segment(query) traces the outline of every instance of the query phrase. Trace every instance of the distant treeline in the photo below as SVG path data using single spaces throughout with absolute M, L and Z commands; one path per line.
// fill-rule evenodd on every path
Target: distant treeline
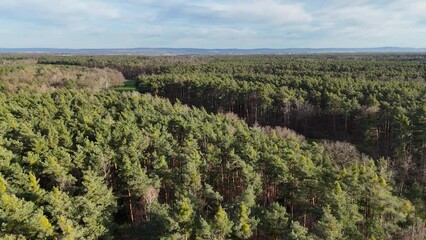
M 227 65 L 233 62 L 243 62 L 246 67 L 251 67 L 252 71 L 270 74 L 287 74 L 286 70 L 298 72 L 298 76 L 308 76 L 305 74 L 321 74 L 316 76 L 329 75 L 343 77 L 360 78 L 361 77 L 369 78 L 402 80 L 423 79 L 426 77 L 426 71 L 425 67 L 426 55 L 417 54 L 397 55 L 386 54 L 382 55 L 372 54 L 363 54 L 359 55 L 341 54 L 331 55 L 320 54 L 316 55 L 288 55 L 280 56 L 276 55 L 234 56 L 183 56 L 157 57 L 135 56 L 39 56 L 35 58 L 40 64 L 55 64 L 74 65 L 90 67 L 103 68 L 107 67 L 118 70 L 128 79 L 133 79 L 142 74 L 155 74 L 176 72 L 176 69 L 183 68 L 181 69 L 199 68 L 199 64 L 206 65 L 213 63 L 217 66 L 221 64 Z M 223 73 L 237 73 L 245 67 L 241 66 L 238 67 L 233 64 L 235 68 L 224 67 Z

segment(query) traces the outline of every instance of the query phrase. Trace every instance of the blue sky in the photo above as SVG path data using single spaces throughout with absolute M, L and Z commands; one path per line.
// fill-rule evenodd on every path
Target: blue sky
M 119 48 L 142 47 L 183 47 L 206 48 L 279 48 L 308 47 L 320 48 L 325 47 L 374 47 L 389 46 L 412 47 L 426 47 L 426 0 L 249 0 L 80 0 L 0 0 L 0 48 L 30 47 L 73 48 Z

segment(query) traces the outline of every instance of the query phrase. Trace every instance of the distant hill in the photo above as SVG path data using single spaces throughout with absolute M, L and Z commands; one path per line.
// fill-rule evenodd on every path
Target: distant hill
M 107 49 L 78 49 L 56 48 L 0 48 L 0 53 L 37 54 L 88 55 L 162 55 L 160 56 L 169 55 L 233 55 L 256 54 L 310 54 L 333 53 L 426 53 L 426 48 L 410 48 L 388 47 L 382 47 L 378 48 L 297 48 L 275 49 L 269 48 L 247 49 L 212 49 L 190 48 L 139 48 Z

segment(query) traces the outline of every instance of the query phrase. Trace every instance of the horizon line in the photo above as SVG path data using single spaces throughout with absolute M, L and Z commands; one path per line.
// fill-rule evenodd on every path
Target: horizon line
M 282 50 L 303 49 L 320 49 L 318 50 L 325 49 L 426 49 L 426 47 L 414 47 L 392 46 L 388 46 L 366 47 L 284 47 L 280 48 L 270 47 L 265 47 L 243 48 L 237 48 L 233 47 L 225 48 L 213 48 L 191 47 L 170 47 L 164 46 L 166 47 L 112 47 L 100 48 L 84 47 L 80 48 L 70 47 L 0 47 L 0 49 L 8 50 L 21 49 L 42 49 L 59 50 L 63 49 L 70 50 L 115 50 L 148 49 L 186 49 L 209 50 Z

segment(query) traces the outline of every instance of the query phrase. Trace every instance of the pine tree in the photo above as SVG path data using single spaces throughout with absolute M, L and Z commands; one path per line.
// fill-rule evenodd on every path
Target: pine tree
M 265 235 L 272 239 L 281 239 L 285 236 L 289 229 L 289 217 L 287 213 L 285 208 L 281 206 L 277 202 L 273 202 L 268 208 L 264 210 L 261 215 L 260 230 L 264 231 Z
M 229 220 L 228 216 L 226 212 L 222 207 L 223 206 L 219 206 L 217 211 L 214 217 L 212 224 L 211 224 L 213 232 L 215 239 L 224 240 L 232 231 L 233 222 Z
M 83 237 L 87 239 L 96 239 L 102 236 L 105 236 L 109 234 L 110 226 L 112 224 L 112 215 L 115 211 L 116 207 L 115 199 L 110 189 L 104 184 L 104 179 L 100 177 L 93 171 L 85 171 L 83 177 L 84 195 L 80 196 L 76 198 L 76 203 L 79 210 L 79 216 L 83 224 Z
M 194 226 L 191 234 L 190 239 L 198 240 L 199 239 L 218 239 L 213 235 L 211 227 L 209 224 L 202 216 L 198 215 L 197 215 L 194 221 Z
M 177 200 L 176 205 L 174 211 L 174 219 L 178 225 L 177 233 L 184 239 L 188 239 L 191 233 L 195 218 L 195 212 L 194 207 L 191 201 L 188 197 L 183 196 L 179 196 Z
M 327 239 L 334 240 L 341 239 L 343 236 L 342 230 L 343 228 L 342 224 L 334 217 L 329 206 L 328 206 L 324 208 L 323 209 L 323 215 L 318 223 L 317 228 L 317 235 L 321 237 L 323 239 Z
M 250 215 L 250 211 L 247 207 L 245 203 L 242 203 L 239 208 L 238 217 L 234 225 L 234 232 L 237 237 L 243 239 L 247 239 L 251 237 L 253 233 L 253 232 L 249 215 Z
M 313 240 L 313 239 L 309 234 L 307 229 L 300 225 L 297 221 L 293 221 L 290 227 L 290 231 L 285 235 L 283 239 L 294 240 Z

